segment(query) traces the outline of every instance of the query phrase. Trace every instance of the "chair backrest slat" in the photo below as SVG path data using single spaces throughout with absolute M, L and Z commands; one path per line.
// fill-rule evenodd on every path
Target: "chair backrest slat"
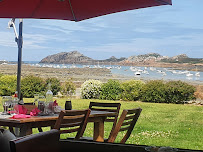
M 130 127 L 130 126 L 125 127 L 127 126 L 120 128 L 119 132 L 128 130 Z
M 108 108 L 102 109 L 104 108 L 97 108 L 91 107 L 91 110 L 102 111 L 113 112 L 117 112 L 117 109 L 112 109 Z
M 81 122 L 77 122 L 75 123 L 71 123 L 61 124 L 60 128 L 64 128 L 73 127 L 80 126 L 81 124 Z
M 85 109 L 87 110 L 63 110 L 61 111 L 57 120 L 55 124 L 54 129 L 60 130 L 61 135 L 62 134 L 67 133 L 77 132 L 77 133 L 74 139 L 77 140 L 79 140 L 80 136 L 81 138 L 85 130 L 87 124 L 87 120 L 89 116 L 90 112 L 90 109 Z
M 126 120 L 132 120 L 134 117 L 134 115 L 127 115 L 125 119 Z
M 65 116 L 62 121 L 63 124 L 77 122 L 82 122 L 84 118 L 84 114 L 83 116 L 75 117 L 69 116 L 67 117 Z M 70 119 L 70 117 L 71 117 L 71 118 Z
M 109 103 L 95 102 L 90 102 L 89 108 L 90 107 L 94 106 L 105 107 L 114 107 L 118 105 L 118 103 Z
M 123 111 L 119 119 L 117 124 L 116 124 L 115 128 L 112 133 L 108 140 L 108 142 L 114 142 L 119 132 L 128 130 L 127 131 L 124 136 L 120 142 L 121 143 L 125 143 L 130 136 L 133 129 L 139 117 L 142 110 L 141 108 L 135 108 L 137 109 L 133 109 L 123 110 Z
M 132 122 L 130 121 L 125 121 L 127 122 L 123 122 L 122 126 L 130 125 Z

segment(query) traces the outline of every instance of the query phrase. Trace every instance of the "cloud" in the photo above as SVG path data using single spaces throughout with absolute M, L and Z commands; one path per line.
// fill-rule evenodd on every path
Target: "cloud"
M 175 54 L 180 53 L 178 54 L 186 53 L 193 52 L 192 48 L 196 48 L 195 52 L 201 52 L 203 47 L 203 45 L 201 41 L 203 39 L 203 35 L 199 34 L 195 34 L 191 35 L 178 35 L 169 37 L 161 38 L 137 38 L 129 40 L 128 42 L 110 43 L 97 46 L 93 46 L 85 48 L 85 52 L 94 52 L 94 54 L 101 53 L 99 52 L 121 56 L 125 55 L 125 57 L 127 57 L 131 54 L 142 54 L 151 52 L 160 53 L 161 55 L 165 55 L 172 56 L 170 55 Z M 80 50 L 84 50 L 83 48 L 77 48 Z
M 102 27 L 103 28 L 107 28 L 108 26 L 104 23 L 100 22 L 100 23 L 94 21 L 90 21 L 74 22 L 70 21 L 56 20 L 42 20 L 38 21 L 38 24 L 30 25 L 34 28 L 38 28 L 43 29 L 50 31 L 57 31 L 66 34 L 71 34 L 73 32 L 91 32 L 100 31 Z
M 159 31 L 157 29 L 149 28 L 136 28 L 132 30 L 136 32 L 147 33 L 154 33 Z
M 8 32 L 4 32 L 0 31 L 0 46 L 9 47 L 16 47 L 17 45 L 17 43 L 15 41 L 15 37 L 14 33 Z

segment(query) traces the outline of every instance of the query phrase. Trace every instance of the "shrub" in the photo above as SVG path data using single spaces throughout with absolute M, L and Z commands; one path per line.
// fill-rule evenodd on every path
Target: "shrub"
M 81 87 L 81 94 L 82 98 L 87 99 L 98 99 L 100 95 L 101 88 L 102 82 L 98 80 L 88 80 L 84 82 Z
M 148 81 L 142 88 L 141 93 L 141 100 L 146 102 L 150 102 L 161 103 L 166 102 L 165 84 L 164 83 L 162 80 L 150 80 L 152 81 Z
M 128 80 L 130 81 L 126 81 L 122 83 L 121 82 L 121 87 L 123 91 L 122 90 L 121 98 L 124 100 L 135 101 L 139 99 L 141 94 L 140 93 L 142 88 L 144 84 L 144 82 L 139 80 Z
M 170 81 L 165 84 L 166 86 L 166 99 L 168 103 L 183 103 L 185 101 L 191 100 L 195 98 L 194 96 L 195 88 L 195 87 L 184 82 L 180 81 Z
M 56 78 L 47 78 L 46 80 L 46 84 L 47 86 L 50 82 L 51 86 L 51 90 L 53 93 L 53 95 L 55 95 L 61 90 L 60 81 Z
M 35 93 L 36 94 L 40 94 L 44 95 L 45 93 L 45 80 L 39 77 L 34 76 L 30 75 L 28 76 L 27 76 L 22 79 L 21 86 L 21 91 L 23 95 L 23 97 L 28 97 L 28 98 L 32 97 L 33 99 Z
M 62 86 L 61 91 L 63 95 L 67 95 L 71 97 L 75 92 L 76 88 L 75 84 L 70 80 L 66 81 L 64 81 L 66 82 L 62 84 Z
M 110 80 L 112 79 L 108 80 L 108 82 L 103 84 L 101 88 L 100 99 L 113 100 L 119 100 L 121 96 L 122 90 L 121 86 L 119 82 L 120 81 L 114 80 Z
M 198 85 L 197 87 L 196 85 L 196 90 L 194 94 L 195 96 L 195 98 L 200 98 L 198 99 L 203 100 L 203 85 Z
M 15 75 L 1 75 L 0 78 L 0 95 L 3 96 L 10 96 L 14 94 L 16 90 L 16 87 L 17 79 Z

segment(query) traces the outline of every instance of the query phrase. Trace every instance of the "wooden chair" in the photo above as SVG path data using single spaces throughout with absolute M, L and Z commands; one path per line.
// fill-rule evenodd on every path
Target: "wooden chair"
M 87 124 L 87 120 L 89 116 L 91 110 L 89 109 L 85 109 L 87 110 L 63 110 L 61 111 L 57 120 L 55 124 L 54 129 L 60 130 L 60 134 L 69 133 L 77 132 L 76 137 L 75 135 L 74 140 L 79 140 L 80 136 L 81 138 L 85 130 Z
M 52 129 L 52 130 L 35 134 L 30 135 L 18 138 L 10 141 L 10 146 L 11 152 L 53 152 L 60 152 L 59 141 L 59 137 L 60 135 L 58 130 Z
M 133 129 L 139 117 L 142 110 L 141 108 L 137 108 L 135 109 L 123 110 L 123 111 L 119 119 L 117 124 L 116 124 L 115 128 L 110 136 L 107 141 L 108 142 L 113 143 L 115 140 L 119 132 L 123 131 L 127 131 L 126 133 L 120 142 L 121 143 L 125 143 L 130 136 Z
M 102 111 L 115 112 L 116 114 L 117 115 L 110 117 L 106 117 L 108 118 L 104 121 L 107 122 L 113 122 L 113 125 L 110 133 L 109 136 L 111 136 L 111 134 L 115 127 L 117 122 L 118 117 L 121 104 L 119 103 L 108 103 L 94 102 L 90 102 L 89 107 L 89 109 L 98 111 Z

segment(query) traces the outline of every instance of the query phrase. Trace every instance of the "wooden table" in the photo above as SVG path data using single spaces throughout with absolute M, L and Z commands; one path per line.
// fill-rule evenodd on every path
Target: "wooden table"
M 48 127 L 49 126 L 53 128 L 54 125 L 58 117 L 57 115 L 53 116 L 34 116 L 30 118 L 20 119 L 2 118 L 0 116 L 0 126 L 8 126 L 11 132 L 13 132 L 13 127 L 20 128 L 20 132 L 19 136 L 23 136 L 27 135 L 32 134 L 32 128 Z M 93 137 L 94 141 L 100 141 L 100 142 L 104 141 L 104 122 L 107 116 L 115 116 L 115 114 L 114 112 L 96 111 L 92 110 L 89 117 L 88 122 L 93 122 L 94 124 L 94 132 Z

